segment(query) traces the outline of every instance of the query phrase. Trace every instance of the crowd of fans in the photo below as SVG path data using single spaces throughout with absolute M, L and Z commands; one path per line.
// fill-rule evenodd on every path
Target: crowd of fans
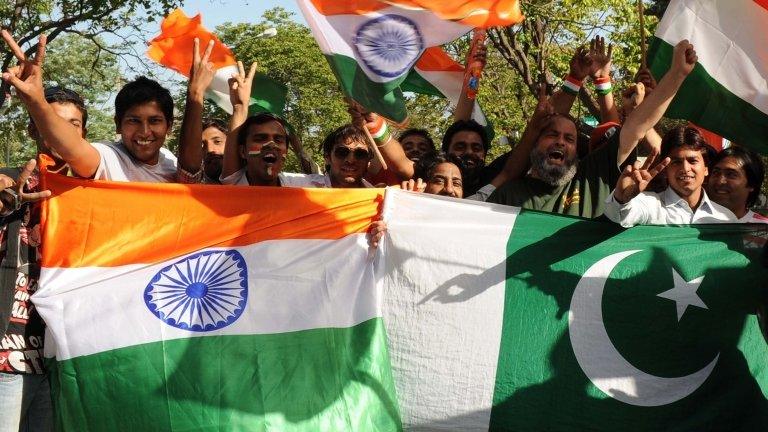
M 753 151 L 736 145 L 716 154 L 696 127 L 678 126 L 660 136 L 654 128 L 697 61 L 695 49 L 685 40 L 675 47 L 670 70 L 657 83 L 646 68 L 636 74 L 636 83 L 621 92 L 621 106 L 614 101 L 611 77 L 611 50 L 600 37 L 575 53 L 562 87 L 550 96 L 542 87 L 537 107 L 518 143 L 493 163 L 487 163 L 490 142 L 486 128 L 470 119 L 471 109 L 457 109 L 454 123 L 445 131 L 439 150 L 428 131 L 408 129 L 396 136 L 382 117 L 350 102 L 351 123 L 339 126 L 322 141 L 324 170 L 311 160 L 285 120 L 272 114 L 247 115 L 255 67 L 247 71 L 239 64 L 239 73 L 230 80 L 230 97 L 234 110 L 226 125 L 222 120 L 203 119 L 203 98 L 215 72 L 209 60 L 210 46 L 201 54 L 196 43 L 177 155 L 164 148 L 173 121 L 173 101 L 167 88 L 142 76 L 122 87 L 115 100 L 115 127 L 121 138 L 116 142 L 89 142 L 86 138 L 88 114 L 83 100 L 74 92 L 60 87 L 44 88 L 43 80 L 44 36 L 34 57 L 27 59 L 10 34 L 3 30 L 3 38 L 20 63 L 2 74 L 30 113 L 29 135 L 37 142 L 37 151 L 54 161 L 47 171 L 96 180 L 194 183 L 251 186 L 352 188 L 397 185 L 407 190 L 590 218 L 605 217 L 622 225 L 763 222 L 767 220 L 749 209 L 756 202 L 765 173 L 761 160 Z M 38 202 L 51 194 L 39 189 L 35 160 L 22 167 L 0 171 L 3 258 L 0 291 L 0 321 L 4 335 L 0 345 L 0 431 L 16 429 L 20 423 L 34 430 L 51 430 L 49 387 L 41 357 L 44 325 L 28 301 L 40 277 L 36 251 L 40 243 Z M 587 143 L 581 143 L 576 122 L 568 113 L 585 81 L 594 83 L 601 112 L 600 125 L 594 129 Z M 287 152 L 294 151 L 301 161 L 302 173 L 284 172 Z M 375 247 L 387 228 L 379 221 L 370 229 Z

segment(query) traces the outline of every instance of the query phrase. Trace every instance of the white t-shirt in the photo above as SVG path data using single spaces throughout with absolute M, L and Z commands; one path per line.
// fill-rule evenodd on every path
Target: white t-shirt
M 291 173 L 280 172 L 278 175 L 280 185 L 284 187 L 307 188 L 332 188 L 330 177 L 326 174 L 313 174 Z M 225 185 L 240 185 L 245 186 L 249 185 L 245 169 L 241 169 L 230 175 L 220 179 L 221 183 Z M 371 184 L 362 178 L 363 187 L 374 187 Z
M 171 183 L 177 181 L 177 159 L 167 148 L 161 148 L 158 163 L 154 165 L 149 165 L 135 159 L 128 151 L 122 142 L 93 142 L 93 147 L 100 153 L 100 162 L 93 179 L 115 181 L 134 182 Z

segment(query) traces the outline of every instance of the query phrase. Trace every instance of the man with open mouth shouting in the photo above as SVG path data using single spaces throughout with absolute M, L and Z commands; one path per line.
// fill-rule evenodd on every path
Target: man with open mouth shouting
M 283 171 L 289 144 L 297 150 L 296 137 L 292 135 L 285 120 L 278 116 L 268 113 L 262 113 L 246 118 L 255 68 L 254 63 L 247 75 L 241 63 L 239 63 L 240 72 L 230 82 L 231 89 L 230 93 L 233 110 L 225 151 L 221 179 L 222 184 L 231 185 L 308 187 L 372 187 L 362 178 L 367 171 L 371 156 L 364 132 L 348 124 L 343 126 L 330 134 L 323 143 L 323 150 L 328 170 L 327 174 L 311 174 L 287 173 Z

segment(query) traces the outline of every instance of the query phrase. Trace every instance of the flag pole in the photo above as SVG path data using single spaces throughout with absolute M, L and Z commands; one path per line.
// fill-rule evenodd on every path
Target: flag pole
M 376 158 L 380 164 L 383 170 L 387 170 L 388 168 L 386 163 L 380 151 L 368 129 L 364 124 L 362 128 L 369 141 L 369 144 Z
M 641 54 L 641 68 L 644 69 L 647 67 L 647 50 L 645 34 L 644 11 L 644 7 L 643 0 L 638 0 L 639 21 L 640 25 L 640 32 Z

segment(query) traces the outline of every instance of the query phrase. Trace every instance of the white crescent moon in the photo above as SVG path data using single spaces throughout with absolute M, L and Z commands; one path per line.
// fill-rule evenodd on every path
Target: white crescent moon
M 628 404 L 647 407 L 665 405 L 684 398 L 696 390 L 708 377 L 717 363 L 719 354 L 704 368 L 688 376 L 668 378 L 651 375 L 636 368 L 621 355 L 610 340 L 603 321 L 602 302 L 605 283 L 614 267 L 625 258 L 641 250 L 632 250 L 614 254 L 602 259 L 590 267 L 584 274 L 576 287 L 571 301 L 569 315 L 569 334 L 574 353 L 581 368 L 593 384 L 602 391 L 613 398 Z

